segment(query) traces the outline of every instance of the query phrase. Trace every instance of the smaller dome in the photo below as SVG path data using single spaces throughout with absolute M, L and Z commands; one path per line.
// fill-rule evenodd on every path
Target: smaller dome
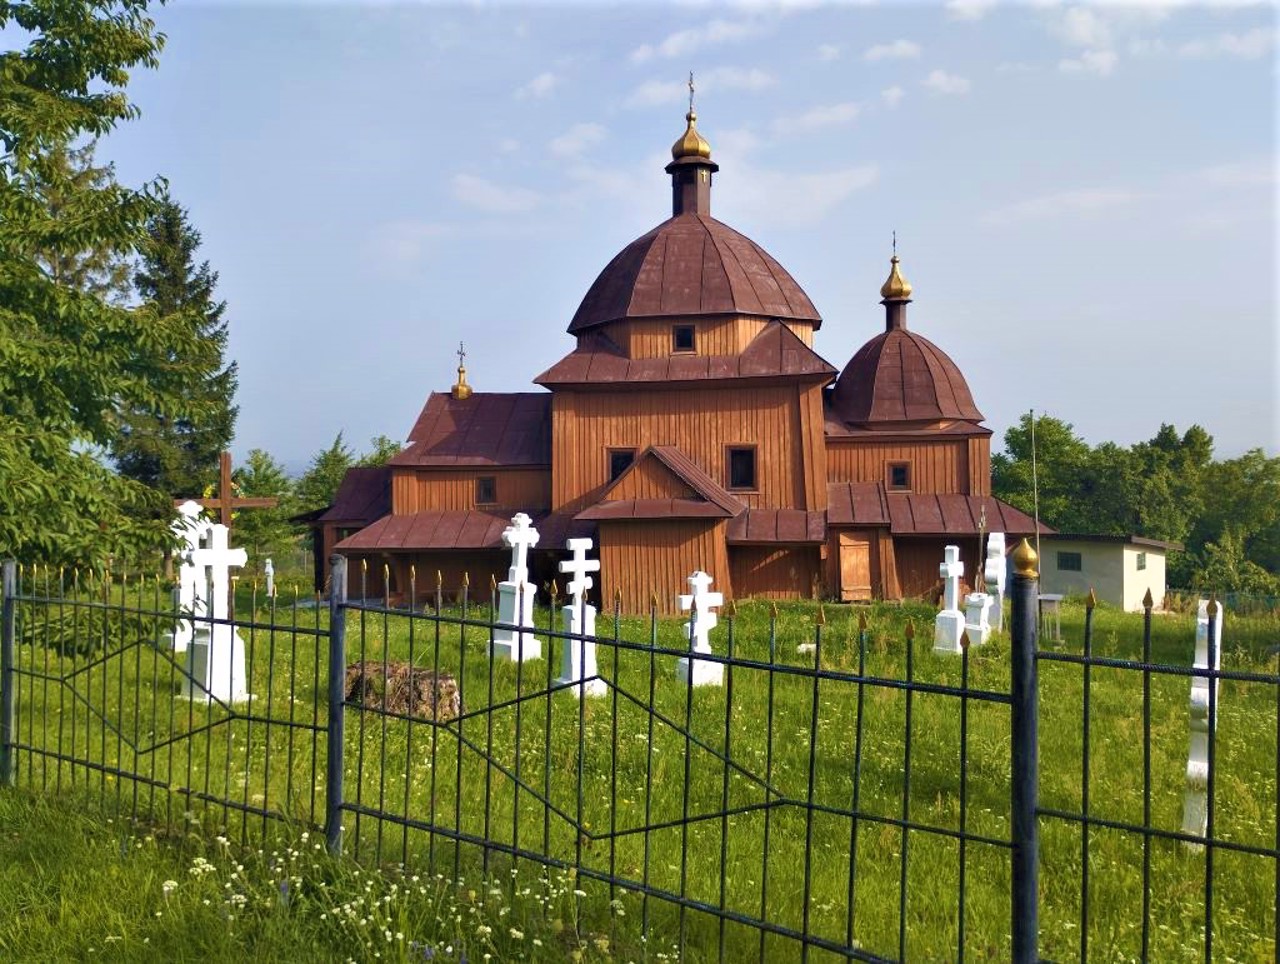
M 708 142 L 696 129 L 697 114 L 691 109 L 686 115 L 687 128 L 684 134 L 673 144 L 671 152 L 674 160 L 679 160 L 686 157 L 696 157 L 710 160 L 711 154 L 711 148 Z
M 898 300 L 909 299 L 913 290 L 912 286 L 902 275 L 899 268 L 900 259 L 895 254 L 891 258 L 891 271 L 889 277 L 883 285 L 880 292 L 883 300 Z
M 946 420 L 983 421 L 983 416 L 976 406 L 966 382 L 955 363 L 938 347 L 920 335 L 902 328 L 893 328 L 870 340 L 854 355 L 837 380 L 831 399 L 831 413 L 850 425 L 889 427 L 895 423 L 914 423 Z

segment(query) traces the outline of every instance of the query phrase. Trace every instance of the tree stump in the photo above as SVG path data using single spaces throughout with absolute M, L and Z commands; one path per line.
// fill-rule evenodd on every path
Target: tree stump
M 406 661 L 367 660 L 348 665 L 345 676 L 345 697 L 347 702 L 365 708 L 375 709 L 419 719 L 443 721 L 457 717 L 463 711 L 456 679 L 451 675 L 413 667 Z

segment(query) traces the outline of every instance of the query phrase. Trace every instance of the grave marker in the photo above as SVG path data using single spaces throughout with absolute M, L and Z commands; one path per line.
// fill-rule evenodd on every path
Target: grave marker
M 988 537 L 984 573 L 983 572 L 987 595 L 993 597 L 989 612 L 989 623 L 992 630 L 998 632 L 1003 630 L 1003 613 L 1007 573 L 1005 534 L 1001 532 L 993 532 Z
M 208 617 L 208 590 L 207 573 L 196 566 L 191 553 L 201 548 L 211 531 L 213 523 L 204 518 L 202 508 L 198 503 L 189 500 L 177 508 L 179 515 L 170 528 L 184 544 L 175 554 L 180 562 L 174 602 L 179 618 L 173 630 L 168 634 L 172 650 L 181 653 L 186 652 L 195 633 L 195 620 Z
M 944 561 L 939 568 L 939 573 L 944 582 L 944 606 L 935 619 L 935 636 L 934 651 L 938 653 L 958 654 L 962 652 L 961 642 L 964 634 L 965 615 L 960 609 L 960 581 L 964 573 L 964 564 L 959 559 L 959 546 L 949 545 L 944 549 Z
M 1187 767 L 1182 829 L 1184 833 L 1202 836 L 1206 834 L 1208 813 L 1207 789 L 1209 770 L 1209 744 L 1216 730 L 1218 680 L 1204 677 L 1192 677 L 1190 696 L 1190 743 Z M 1220 670 L 1222 626 L 1224 611 L 1215 600 L 1200 600 L 1196 628 L 1194 668 Z M 1210 606 L 1215 614 L 1213 639 L 1209 639 L 1209 618 Z M 1213 693 L 1214 714 L 1210 715 L 1210 686 Z M 1202 850 L 1200 844 L 1184 843 L 1189 849 Z
M 508 579 L 498 584 L 498 622 L 508 625 L 494 627 L 490 643 L 492 657 L 519 661 L 542 658 L 541 641 L 528 631 L 534 627 L 533 612 L 536 589 L 528 580 L 528 552 L 538 544 L 539 532 L 531 526 L 531 518 L 523 512 L 516 514 L 502 535 L 504 545 L 512 550 L 512 560 Z
M 566 587 L 569 597 L 568 603 L 562 607 L 563 630 L 575 638 L 564 640 L 561 672 L 556 685 L 579 684 L 568 690 L 576 697 L 603 695 L 607 690 L 607 684 L 597 677 L 596 643 L 586 638 L 595 636 L 596 608 L 585 601 L 585 595 L 594 583 L 589 573 L 600 571 L 600 560 L 586 559 L 586 553 L 593 547 L 591 538 L 568 539 L 566 545 L 573 558 L 559 562 L 559 571 L 572 575 Z
M 248 697 L 243 640 L 229 620 L 230 567 L 244 567 L 247 561 L 247 551 L 228 547 L 228 527 L 214 523 L 209 529 L 208 546 L 190 551 L 191 562 L 204 579 L 206 572 L 210 587 L 209 592 L 210 620 L 196 625 L 186 656 L 182 695 L 190 699 L 231 703 L 245 701 Z
M 691 645 L 691 653 L 712 653 L 707 634 L 718 624 L 718 615 L 710 608 L 723 606 L 723 593 L 707 591 L 714 580 L 709 574 L 697 569 L 687 580 L 693 592 L 679 596 L 680 609 L 690 612 L 690 621 L 684 624 L 684 632 Z M 680 657 L 677 663 L 677 676 L 681 681 L 695 686 L 706 685 L 722 685 L 724 666 L 720 663 L 693 657 Z

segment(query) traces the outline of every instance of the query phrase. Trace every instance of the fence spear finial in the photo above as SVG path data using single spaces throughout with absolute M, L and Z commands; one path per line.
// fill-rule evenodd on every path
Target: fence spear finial
M 865 613 L 859 612 L 858 622 L 859 632 L 866 632 L 868 625 L 866 615 Z
M 827 622 L 824 608 L 820 603 L 818 611 L 815 617 L 815 624 L 818 626 L 825 626 Z
M 908 640 L 913 640 L 915 636 L 915 631 L 914 622 L 909 618 L 907 621 L 904 632 L 905 636 Z
M 1097 604 L 1097 598 L 1093 587 L 1091 586 L 1085 601 L 1086 609 L 1091 610 L 1095 608 Z
M 1150 588 L 1148 588 L 1145 593 L 1143 599 L 1143 609 L 1149 612 L 1154 606 L 1154 600 Z
M 1207 614 L 1211 619 L 1217 616 L 1219 612 L 1219 605 L 1216 598 L 1216 593 L 1212 593 L 1207 608 Z

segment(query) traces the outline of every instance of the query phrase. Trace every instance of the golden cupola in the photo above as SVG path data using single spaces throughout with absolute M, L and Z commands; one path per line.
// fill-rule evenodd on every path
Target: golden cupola
M 709 160 L 711 156 L 711 148 L 709 143 L 698 131 L 696 127 L 697 116 L 691 107 L 685 118 L 687 123 L 686 131 L 673 145 L 671 151 L 673 160 L 679 160 L 683 158 L 698 158 Z
M 902 276 L 899 265 L 901 260 L 895 254 L 891 258 L 891 270 L 889 276 L 880 289 L 880 293 L 883 300 L 888 301 L 909 300 L 912 293 L 912 285 Z

